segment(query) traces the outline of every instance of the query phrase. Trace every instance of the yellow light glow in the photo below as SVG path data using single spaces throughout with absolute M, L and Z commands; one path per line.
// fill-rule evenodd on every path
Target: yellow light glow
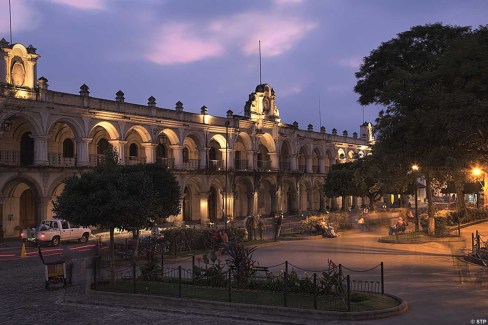
M 472 173 L 474 176 L 478 176 L 482 174 L 482 170 L 479 168 L 476 167 L 472 169 Z
M 415 164 L 413 165 L 412 165 L 411 169 L 414 171 L 418 171 L 419 170 L 419 166 Z

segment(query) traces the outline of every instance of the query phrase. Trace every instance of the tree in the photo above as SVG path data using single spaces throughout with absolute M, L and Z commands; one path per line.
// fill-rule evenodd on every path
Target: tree
M 473 138 L 480 139 L 484 137 L 470 135 L 481 132 L 471 130 L 471 124 L 480 126 L 486 136 L 486 122 L 483 126 L 476 120 L 486 106 L 486 91 L 484 100 L 480 94 L 486 84 L 486 74 L 471 72 L 471 64 L 479 68 L 476 57 L 485 55 L 481 61 L 486 61 L 486 27 L 473 32 L 469 27 L 446 26 L 439 24 L 412 27 L 409 31 L 398 34 L 396 38 L 382 44 L 367 57 L 356 74 L 358 81 L 354 91 L 360 94 L 359 101 L 362 105 L 379 104 L 386 107 L 386 111 L 380 112 L 375 129 L 377 141 L 373 148 L 374 154 L 384 155 L 407 174 L 413 164 L 418 164 L 426 181 L 429 218 L 429 233 L 434 233 L 434 216 L 432 206 L 432 182 L 435 178 L 440 179 L 461 174 L 454 171 L 466 167 L 473 158 L 472 151 L 478 147 Z M 467 49 L 477 48 L 476 55 L 469 54 Z M 463 60 L 467 60 L 470 64 L 459 64 Z M 453 71 L 460 80 L 452 77 Z M 486 62 L 481 71 L 486 71 Z M 475 44 L 467 48 L 466 43 Z M 485 103 L 480 105 L 480 98 Z
M 130 166 L 119 166 L 117 153 L 111 148 L 107 154 L 104 163 L 87 172 L 66 179 L 64 191 L 55 199 L 53 212 L 59 217 L 81 225 L 108 228 L 110 232 L 110 254 L 113 261 L 114 229 L 119 228 L 132 231 L 135 238 L 138 238 L 139 229 L 148 228 L 158 219 L 178 214 L 180 210 L 179 204 L 180 194 L 180 188 L 174 176 L 166 168 L 153 164 Z
M 356 195 L 356 189 L 353 182 L 353 174 L 352 163 L 344 163 L 340 164 L 332 165 L 330 170 L 326 177 L 324 188 L 324 192 L 327 197 L 337 197 L 341 196 L 343 199 L 342 209 L 345 209 L 345 197 L 349 195 Z
M 137 252 L 137 246 L 140 230 L 150 228 L 159 220 L 163 220 L 172 215 L 177 215 L 180 211 L 180 188 L 178 183 L 173 174 L 161 165 L 155 164 L 139 164 L 141 165 L 123 166 L 120 169 L 120 185 L 121 195 L 120 202 L 122 210 L 120 228 L 131 231 L 136 245 L 133 251 Z

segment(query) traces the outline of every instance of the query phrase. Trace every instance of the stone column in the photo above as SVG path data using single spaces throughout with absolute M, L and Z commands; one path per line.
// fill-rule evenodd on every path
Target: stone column
M 223 162 L 223 167 L 225 171 L 226 163 L 226 159 L 227 161 L 227 169 L 229 170 L 233 170 L 234 168 L 234 163 L 233 159 L 231 159 L 233 151 L 233 150 L 229 148 L 227 149 L 227 153 L 226 155 L 226 150 L 225 148 L 223 149 L 218 149 L 220 150 Z
M 200 150 L 199 151 L 199 169 L 205 169 L 207 168 L 207 164 L 208 154 L 209 148 L 204 148 Z
M 49 164 L 48 157 L 48 148 L 47 144 L 48 136 L 46 135 L 36 135 L 31 137 L 35 138 L 34 139 L 34 165 L 47 165 Z
M 92 140 L 92 138 L 80 138 L 82 139 L 77 139 L 76 146 L 76 165 L 77 167 L 88 166 L 90 165 L 89 156 L 89 144 Z
M 248 170 L 253 170 L 255 166 L 255 162 L 254 158 L 255 158 L 254 152 L 253 150 L 250 150 L 246 151 L 246 152 L 248 163 Z
M 306 173 L 313 173 L 313 158 L 311 157 L 306 157 Z
M 144 148 L 146 159 L 146 163 L 153 163 L 155 162 L 156 152 L 156 144 L 148 143 L 143 143 L 140 145 Z
M 290 167 L 291 171 L 297 171 L 298 169 L 298 155 L 290 155 Z
M 173 151 L 173 156 L 175 161 L 174 163 L 175 169 L 182 169 L 183 167 L 183 146 L 181 145 L 170 145 L 170 147 Z
M 273 153 L 268 153 L 269 156 L 271 161 L 271 170 L 278 170 L 280 169 L 279 162 L 279 154 L 275 152 Z
M 325 171 L 326 169 L 325 160 L 324 158 L 320 158 L 319 161 L 319 173 L 324 173 L 327 171 Z
M 125 146 L 127 143 L 127 141 L 115 140 L 110 140 L 109 142 L 118 153 L 119 157 L 119 160 L 122 165 L 125 165 Z

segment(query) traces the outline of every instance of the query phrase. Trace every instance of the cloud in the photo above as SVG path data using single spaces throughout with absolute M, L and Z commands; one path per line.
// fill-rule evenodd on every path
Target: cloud
M 189 23 L 180 22 L 163 24 L 157 30 L 157 34 L 151 41 L 146 59 L 158 64 L 189 63 L 209 58 L 222 56 L 234 49 L 246 56 L 255 55 L 259 51 L 258 43 L 261 39 L 263 57 L 277 56 L 291 49 L 312 30 L 316 28 L 319 24 L 299 16 L 292 12 L 288 13 L 282 12 L 250 12 L 237 14 L 215 19 Z
M 101 10 L 105 9 L 105 0 L 49 0 L 54 3 L 68 6 L 81 10 Z
M 345 67 L 351 68 L 355 68 L 355 69 L 359 68 L 362 63 L 362 59 L 358 58 L 350 58 L 346 59 L 342 59 L 339 61 L 339 65 Z
M 222 55 L 223 51 L 222 45 L 214 40 L 207 38 L 202 34 L 194 34 L 194 32 L 198 33 L 199 29 L 189 24 L 176 24 L 174 25 L 165 25 L 159 28 L 159 35 L 153 46 L 150 49 L 146 57 L 150 61 L 162 65 L 188 63 Z
M 281 6 L 298 5 L 302 4 L 306 2 L 306 0 L 274 0 L 273 3 L 278 6 L 281 7 Z
M 302 92 L 303 88 L 300 86 L 296 85 L 288 88 L 285 88 L 279 91 L 280 98 L 281 97 L 286 97 L 288 96 L 297 94 Z

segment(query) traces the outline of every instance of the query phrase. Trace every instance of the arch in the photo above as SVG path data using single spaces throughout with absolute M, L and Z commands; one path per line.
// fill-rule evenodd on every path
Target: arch
M 237 136 L 235 137 L 234 142 L 233 148 L 235 148 L 237 143 L 240 142 L 242 143 L 246 151 L 247 150 L 248 151 L 253 149 L 252 144 L 252 140 L 249 134 L 245 132 L 239 132 Z
M 10 215 L 11 221 L 7 224 L 4 225 L 6 236 L 15 236 L 19 234 L 14 228 L 19 225 L 22 229 L 37 226 L 41 221 L 43 214 L 41 207 L 42 190 L 38 183 L 26 175 L 21 177 L 12 177 L 8 179 L 3 188 L 2 192 L 4 211 Z
M 227 146 L 225 136 L 224 136 L 220 134 L 216 134 L 210 138 L 209 143 L 213 141 L 217 142 L 219 145 L 221 149 L 225 149 Z
M 253 214 L 253 187 L 251 179 L 249 177 L 241 176 L 236 178 L 234 185 L 234 217 L 244 217 Z
M 306 158 L 312 157 L 311 156 L 311 152 L 310 147 L 311 146 L 304 144 L 299 147 L 298 153 L 301 154 L 303 153 Z
M 147 143 L 152 141 L 152 138 L 148 130 L 144 127 L 140 125 L 134 125 L 128 129 L 124 137 L 126 140 L 132 131 L 134 131 L 139 135 L 143 142 Z
M 285 138 L 279 143 L 279 147 L 278 149 L 280 152 L 284 150 L 286 150 L 288 151 L 288 155 L 294 155 L 294 148 L 293 143 L 290 138 Z
M 188 138 L 192 139 L 195 144 L 197 148 L 196 149 L 206 148 L 206 143 L 207 143 L 205 138 L 203 134 L 201 132 L 191 131 L 190 132 L 186 134 L 183 138 L 183 144 Z
M 318 145 L 317 145 L 313 147 L 312 154 L 316 152 L 317 158 L 322 159 L 326 157 L 324 157 L 325 155 L 324 148 L 322 146 Z
M 99 121 L 101 122 L 98 122 L 92 126 L 90 131 L 89 134 L 92 134 L 96 128 L 96 127 L 100 127 L 104 129 L 108 134 L 110 138 L 109 140 L 115 140 L 120 139 L 120 133 L 119 131 L 112 123 L 104 121 Z
M 264 133 L 260 138 L 259 140 L 259 144 L 261 144 L 266 147 L 269 153 L 272 153 L 276 152 L 276 145 L 274 140 L 272 136 L 268 133 Z
M 48 130 L 49 130 L 53 128 L 55 124 L 60 123 L 64 123 L 68 125 L 74 134 L 76 139 L 79 139 L 85 137 L 84 130 L 82 123 L 80 120 L 74 117 L 68 116 L 58 116 L 60 117 L 56 117 L 51 120 L 48 126 Z
M 169 144 L 172 145 L 180 144 L 180 140 L 177 134 L 171 129 L 165 128 L 167 129 L 164 129 L 160 132 L 158 133 L 157 138 L 164 134 L 169 141 Z
M 346 158 L 347 157 L 345 152 L 344 149 L 341 148 L 337 150 L 337 157 L 338 161 L 344 161 Z

